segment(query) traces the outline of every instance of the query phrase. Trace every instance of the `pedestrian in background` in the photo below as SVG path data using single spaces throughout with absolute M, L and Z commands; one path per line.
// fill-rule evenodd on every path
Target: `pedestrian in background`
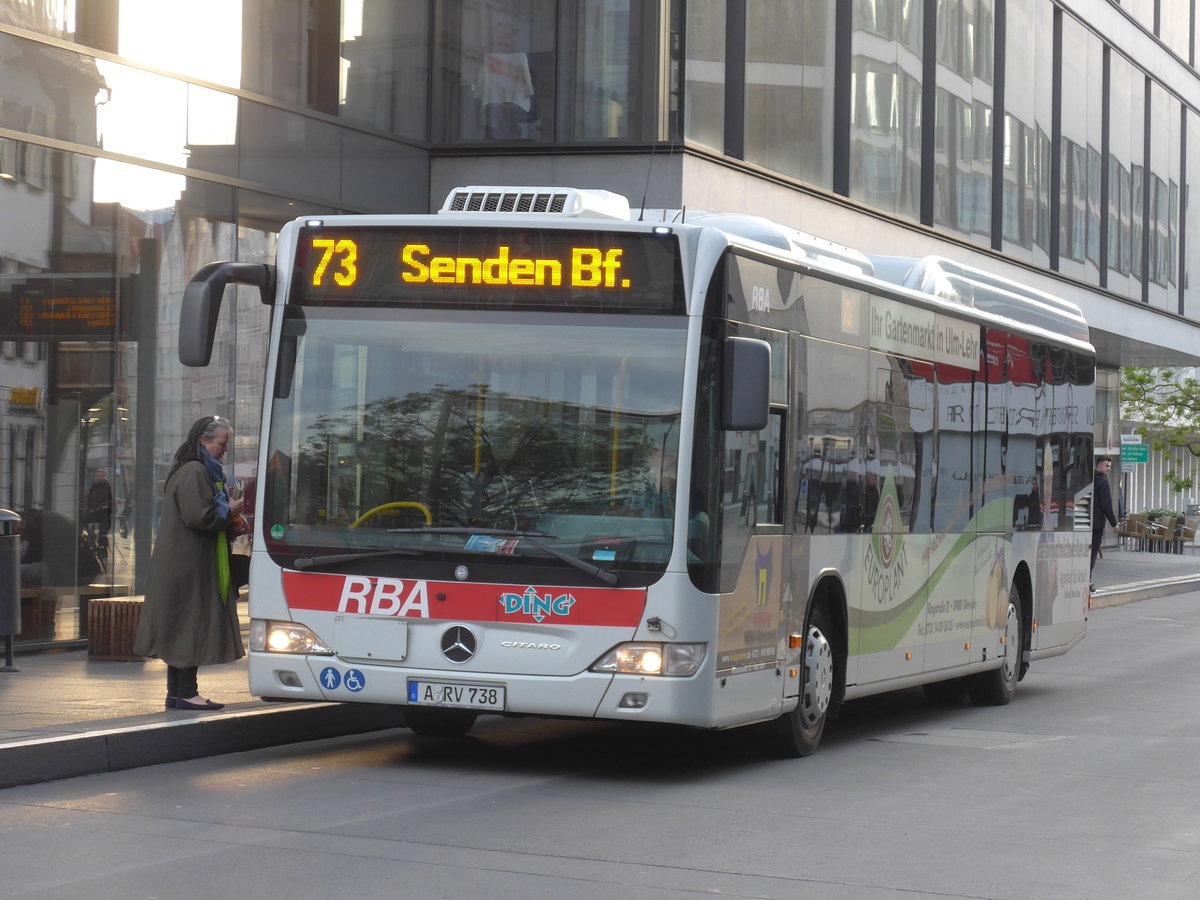
M 134 644 L 134 653 L 161 658 L 167 665 L 166 709 L 220 709 L 223 705 L 198 695 L 197 667 L 234 661 L 244 655 L 236 598 L 229 567 L 229 539 L 237 524 L 244 500 L 229 497 L 221 462 L 232 437 L 231 425 L 219 416 L 205 416 L 195 422 L 175 455 L 174 464 L 165 482 L 162 512 L 152 556 L 144 605 Z
M 1106 520 L 1115 530 L 1118 521 L 1114 512 L 1110 487 L 1107 477 L 1112 467 L 1112 457 L 1106 455 L 1098 457 L 1095 465 L 1091 514 L 1092 533 L 1090 567 L 1089 571 L 1093 572 L 1103 539 Z M 1089 590 L 1095 591 L 1094 580 L 1089 584 Z
M 107 562 L 108 548 L 108 536 L 111 529 L 113 510 L 113 492 L 104 469 L 97 469 L 94 474 L 94 479 L 87 493 L 86 502 L 87 523 L 96 527 L 89 530 L 94 533 L 94 540 L 97 553 Z

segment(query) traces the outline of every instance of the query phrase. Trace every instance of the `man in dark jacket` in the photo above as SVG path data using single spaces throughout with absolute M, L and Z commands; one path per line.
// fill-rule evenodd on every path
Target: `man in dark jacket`
M 87 522 L 96 528 L 89 530 L 95 541 L 97 551 L 103 559 L 108 555 L 108 536 L 111 529 L 113 506 L 113 492 L 104 469 L 97 469 L 86 498 Z
M 1106 522 L 1116 529 L 1117 521 L 1113 506 L 1111 492 L 1107 477 L 1112 467 L 1112 458 L 1106 455 L 1098 457 L 1095 468 L 1091 514 L 1092 532 L 1090 570 L 1093 571 L 1102 543 Z M 1094 591 L 1094 582 L 1089 588 Z

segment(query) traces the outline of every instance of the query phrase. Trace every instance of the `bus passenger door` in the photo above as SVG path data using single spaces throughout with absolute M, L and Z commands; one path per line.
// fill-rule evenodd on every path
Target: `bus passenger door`
M 870 352 L 866 385 L 871 426 L 868 452 L 867 480 L 872 498 L 864 529 L 853 557 L 854 581 L 850 584 L 852 645 L 858 657 L 848 668 L 847 683 L 866 684 L 921 673 L 925 659 L 925 607 L 928 589 L 928 560 L 933 544 L 929 532 L 931 491 L 929 478 L 934 466 L 934 387 L 932 366 L 893 355 Z
M 725 434 L 723 501 L 720 618 L 718 646 L 718 675 L 777 665 L 785 583 L 788 572 L 787 541 L 783 533 L 781 484 L 783 412 L 773 408 L 767 427 L 759 432 L 734 432 Z
M 1008 592 L 1012 581 L 1009 534 L 1014 522 L 1014 504 L 1008 500 L 1010 489 L 1009 466 L 1016 459 L 1009 460 L 1008 420 L 1009 390 L 1005 375 L 1007 334 L 987 328 L 982 380 L 976 386 L 979 425 L 975 428 L 972 471 L 974 517 L 976 534 L 975 565 L 970 662 L 991 660 L 1002 654 L 1001 637 L 1007 614 Z
M 969 663 L 975 605 L 977 601 L 974 491 L 979 481 L 973 468 L 977 429 L 982 430 L 975 394 L 975 371 L 939 363 L 934 366 L 936 381 L 935 394 L 933 479 L 931 541 L 928 555 L 927 590 L 924 619 L 925 647 L 924 669 L 936 672 Z

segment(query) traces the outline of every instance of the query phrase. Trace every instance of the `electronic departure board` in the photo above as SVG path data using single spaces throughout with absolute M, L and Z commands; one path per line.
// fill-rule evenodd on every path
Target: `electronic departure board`
M 132 294 L 131 277 L 108 274 L 71 274 L 20 274 L 0 282 L 0 335 L 3 339 L 34 340 L 110 341 L 129 338 L 129 318 L 120 316 L 121 306 L 120 297 Z
M 684 308 L 679 242 L 674 233 L 531 228 L 310 226 L 300 229 L 290 302 L 311 306 L 375 304 L 600 312 L 681 313 Z

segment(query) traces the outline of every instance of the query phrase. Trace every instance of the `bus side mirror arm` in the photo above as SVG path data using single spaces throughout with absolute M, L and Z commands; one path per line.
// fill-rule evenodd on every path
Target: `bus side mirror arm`
M 273 304 L 276 281 L 276 269 L 273 265 L 253 263 L 215 262 L 202 267 L 185 287 L 180 314 L 179 331 L 179 357 L 182 364 L 193 367 L 203 367 L 209 364 L 213 347 L 217 322 L 225 287 L 231 282 L 259 287 L 263 304 Z
M 727 337 L 724 346 L 724 374 L 722 396 L 722 429 L 730 431 L 759 431 L 766 427 L 769 417 L 770 361 L 770 345 L 763 340 L 741 337 Z

